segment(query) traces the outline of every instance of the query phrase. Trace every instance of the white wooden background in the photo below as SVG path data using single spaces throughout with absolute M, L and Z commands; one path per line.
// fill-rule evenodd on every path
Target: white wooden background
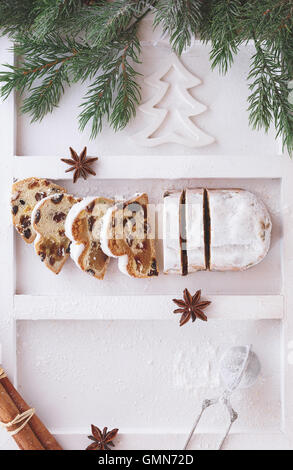
M 77 85 L 67 91 L 58 109 L 40 123 L 31 125 L 28 116 L 19 116 L 12 96 L 0 106 L 1 159 L 0 164 L 2 215 L 0 234 L 2 241 L 0 339 L 3 365 L 28 402 L 37 408 L 37 412 L 66 449 L 85 449 L 91 422 L 99 426 L 120 427 L 117 449 L 181 449 L 202 398 L 216 395 L 220 387 L 217 375 L 218 357 L 231 345 L 252 343 L 262 363 L 261 377 L 253 389 L 236 393 L 233 403 L 240 416 L 226 445 L 226 449 L 253 448 L 271 449 L 292 448 L 293 417 L 292 383 L 293 327 L 292 320 L 293 292 L 290 288 L 293 275 L 293 163 L 286 155 L 282 155 L 273 133 L 252 132 L 248 127 L 246 79 L 252 47 L 243 48 L 231 72 L 224 78 L 209 69 L 208 47 L 197 44 L 181 58 L 183 63 L 204 82 L 192 91 L 193 96 L 208 105 L 209 110 L 196 118 L 196 124 L 217 139 L 214 145 L 198 150 L 171 144 L 147 149 L 133 145 L 128 137 L 145 124 L 145 117 L 141 115 L 123 132 L 115 134 L 108 128 L 94 141 L 89 141 L 89 132 L 79 133 L 77 126 L 78 106 L 86 86 Z M 264 262 L 244 273 L 198 273 L 185 278 L 161 275 L 158 279 L 145 281 L 128 279 L 118 272 L 114 261 L 104 282 L 99 282 L 79 272 L 70 261 L 59 276 L 55 276 L 40 263 L 31 246 L 25 246 L 12 229 L 9 202 L 12 177 L 42 176 L 60 181 L 77 194 L 129 194 L 144 189 L 148 191 L 153 202 L 159 203 L 165 190 L 184 186 L 241 187 L 254 191 L 268 205 L 274 224 L 271 251 Z M 204 295 L 213 302 L 208 311 L 209 322 L 191 324 L 179 329 L 178 320 L 173 314 L 172 298 L 179 297 L 186 286 L 192 291 L 202 287 Z M 67 155 L 69 144 L 79 152 L 87 144 L 89 155 L 98 155 L 97 176 L 73 186 L 60 158 Z M 206 449 L 215 447 L 223 429 L 223 414 L 218 411 L 209 415 L 192 444 L 193 448 Z M 150 75 L 163 60 L 168 62 L 170 51 L 165 47 L 145 46 L 143 50 L 144 61 L 140 71 Z M 0 63 L 11 62 L 14 58 L 7 51 L 8 41 L 3 37 L 0 42 Z M 0 449 L 16 448 L 4 431 L 0 431 Z M 152 39 L 147 22 L 142 34 L 142 40 Z M 153 91 L 144 86 L 142 98 L 147 99 Z M 176 106 L 176 96 L 170 96 L 169 106 Z M 168 78 L 172 84 L 176 77 L 171 74 Z M 161 265 L 161 245 L 157 245 Z

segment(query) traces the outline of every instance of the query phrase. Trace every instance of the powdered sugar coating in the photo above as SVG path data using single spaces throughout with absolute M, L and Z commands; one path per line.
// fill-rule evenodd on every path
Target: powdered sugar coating
M 86 197 L 81 201 L 73 206 L 70 210 L 66 218 L 65 223 L 65 233 L 67 237 L 71 240 L 70 253 L 71 258 L 75 263 L 78 268 L 82 270 L 81 265 L 80 267 L 79 259 L 85 247 L 83 243 L 77 243 L 74 238 L 72 232 L 72 227 L 75 220 L 79 213 L 86 208 L 88 204 L 95 200 L 95 197 Z
M 222 271 L 231 270 L 244 270 L 257 264 L 264 258 L 269 250 L 272 224 L 269 214 L 264 204 L 255 195 L 248 191 L 235 189 L 228 190 L 208 190 L 211 225 L 211 247 L 210 266 L 211 270 L 218 270 Z
M 181 274 L 182 272 L 181 256 L 180 237 L 180 222 L 179 218 L 180 202 L 181 192 L 176 192 L 168 194 L 164 198 L 163 221 L 163 233 L 164 255 L 164 273 L 176 273 Z
M 73 241 L 71 244 L 70 249 L 70 255 L 72 259 L 75 263 L 77 267 L 81 270 L 82 270 L 81 265 L 80 267 L 79 259 L 84 250 L 85 247 L 83 243 L 79 244 Z
M 118 258 L 118 267 L 120 271 L 124 274 L 125 274 L 130 277 L 131 277 L 127 269 L 127 267 L 129 259 L 128 255 L 124 255 Z
M 188 272 L 195 272 L 206 268 L 205 257 L 204 229 L 203 214 L 203 188 L 197 189 L 186 189 L 185 203 L 186 225 L 186 231 L 188 268 Z
M 117 258 L 117 256 L 113 255 L 113 254 L 109 247 L 108 240 L 108 230 L 109 226 L 112 222 L 112 215 L 115 210 L 116 210 L 116 206 L 113 206 L 108 209 L 105 214 L 102 218 L 100 236 L 101 249 L 106 255 L 112 257 Z
M 264 204 L 251 192 L 239 189 L 215 189 L 207 190 L 209 202 L 209 213 L 211 225 L 210 254 L 210 269 L 215 271 L 244 270 L 257 264 L 265 257 L 269 249 L 272 225 L 269 214 Z M 203 189 L 186 189 L 185 200 L 186 230 L 186 244 L 188 273 L 206 269 L 205 262 L 205 248 L 203 202 Z M 181 260 L 182 248 L 180 244 L 180 199 L 182 192 L 173 192 L 164 198 L 163 230 L 164 244 L 164 273 L 182 273 Z

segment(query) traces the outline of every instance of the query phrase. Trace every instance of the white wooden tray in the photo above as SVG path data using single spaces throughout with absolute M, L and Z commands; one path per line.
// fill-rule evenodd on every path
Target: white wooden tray
M 78 87 L 71 89 L 62 101 L 62 106 L 40 124 L 30 125 L 28 118 L 17 115 L 13 97 L 0 106 L 1 152 L 0 166 L 2 213 L 0 234 L 2 242 L 0 339 L 3 365 L 27 400 L 36 407 L 39 415 L 66 448 L 85 448 L 91 424 L 120 428 L 119 449 L 181 449 L 202 398 L 216 395 L 220 385 L 217 376 L 218 357 L 231 345 L 252 343 L 262 363 L 261 377 L 253 389 L 238 392 L 233 403 L 240 416 L 226 445 L 227 449 L 250 448 L 292 448 L 293 428 L 293 321 L 291 313 L 293 305 L 293 209 L 293 165 L 288 156 L 282 154 L 273 134 L 252 133 L 247 124 L 245 78 L 251 51 L 249 47 L 243 49 L 228 77 L 223 79 L 210 71 L 207 48 L 198 44 L 182 58 L 186 65 L 205 82 L 194 94 L 210 107 L 196 122 L 216 137 L 216 143 L 202 150 L 186 149 L 175 144 L 149 149 L 138 148 L 127 139 L 137 127 L 137 120 L 120 134 L 113 135 L 108 129 L 92 143 L 86 134 L 77 133 L 76 108 L 83 91 Z M 261 197 L 269 209 L 273 220 L 272 248 L 264 262 L 244 273 L 196 273 L 185 278 L 160 275 L 158 279 L 144 281 L 128 279 L 118 272 L 114 261 L 103 283 L 95 280 L 78 271 L 70 261 L 59 276 L 55 276 L 40 263 L 31 246 L 26 246 L 13 231 L 9 204 L 12 179 L 31 176 L 42 176 L 62 182 L 70 190 L 82 195 L 123 193 L 127 195 L 143 188 L 157 204 L 165 190 L 182 186 L 241 187 L 251 190 Z M 198 321 L 180 329 L 173 311 L 172 298 L 181 296 L 185 286 L 192 291 L 202 287 L 204 296 L 212 300 L 207 325 Z M 79 151 L 88 143 L 89 155 L 98 155 L 97 176 L 73 185 L 60 158 L 66 156 L 69 144 Z M 192 448 L 214 448 L 223 430 L 223 416 L 217 412 L 208 416 L 192 443 Z M 165 50 L 150 51 L 145 47 L 142 71 L 152 72 L 158 60 L 168 60 Z M 7 52 L 9 42 L 4 37 L 0 42 L 1 63 L 13 61 L 12 54 Z M 14 444 L 0 431 L 0 449 L 12 448 Z M 157 245 L 161 264 L 161 245 Z

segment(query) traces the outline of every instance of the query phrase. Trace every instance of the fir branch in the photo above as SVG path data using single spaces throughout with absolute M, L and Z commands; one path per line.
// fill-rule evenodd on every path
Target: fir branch
M 140 89 L 135 79 L 139 74 L 133 68 L 130 62 L 138 63 L 140 50 L 138 39 L 134 36 L 131 41 L 124 45 L 123 49 L 121 49 L 121 44 L 117 42 L 115 52 L 113 55 L 113 48 L 104 48 L 104 55 L 107 59 L 103 64 L 101 68 L 101 73 L 92 84 L 82 104 L 83 110 L 80 115 L 80 127 L 82 131 L 89 121 L 92 120 L 92 130 L 91 137 L 95 138 L 98 132 L 102 131 L 104 115 L 116 131 L 125 127 L 131 118 L 135 116 L 136 106 L 140 100 Z
M 51 32 L 55 30 L 59 22 L 66 20 L 72 15 L 80 14 L 80 11 L 84 3 L 82 0 L 39 0 L 33 9 L 33 13 L 35 17 L 34 21 L 31 27 L 35 38 L 43 39 L 47 34 L 51 34 Z
M 226 74 L 228 69 L 233 64 L 234 56 L 237 54 L 239 45 L 241 41 L 239 34 L 239 19 L 241 18 L 242 8 L 242 4 L 241 0 L 213 0 L 211 3 L 209 33 L 207 39 L 211 40 L 212 48 L 210 55 L 210 59 L 212 63 L 212 68 L 218 67 L 221 73 Z
M 76 41 L 63 39 L 58 36 L 51 36 L 42 42 L 34 40 L 28 35 L 23 35 L 14 46 L 15 53 L 22 57 L 16 66 L 6 65 L 7 71 L 0 71 L 0 82 L 4 83 L 1 90 L 1 95 L 6 99 L 14 88 L 22 94 L 26 90 L 30 90 L 36 80 L 41 78 L 46 75 L 51 73 L 57 69 L 64 66 L 68 61 L 75 58 L 81 47 Z M 39 112 L 35 111 L 36 115 Z
M 93 46 L 101 46 L 107 44 L 112 41 L 117 40 L 121 31 L 124 31 L 127 27 L 133 16 L 133 10 L 135 2 L 132 0 L 116 0 L 116 1 L 109 3 L 105 1 L 102 8 L 99 6 L 94 6 L 87 10 L 83 10 L 80 21 L 83 30 L 85 31 L 87 39 Z
M 64 92 L 64 86 L 69 83 L 68 73 L 65 67 L 61 66 L 59 68 L 52 71 L 45 78 L 40 86 L 32 88 L 29 96 L 25 98 L 21 107 L 21 112 L 27 113 L 32 117 L 31 122 L 37 121 L 41 121 L 46 114 L 53 111 L 54 108 L 57 107 L 61 97 Z
M 251 63 L 249 108 L 250 122 L 253 127 L 267 130 L 274 123 L 278 135 L 282 135 L 283 141 L 289 152 L 293 151 L 292 107 L 288 99 L 288 83 L 293 77 L 293 0 L 172 0 L 52 0 L 1 0 L 0 5 L 0 32 L 11 36 L 15 43 L 14 51 L 17 58 L 17 66 L 8 66 L 0 73 L 1 93 L 5 99 L 14 89 L 25 94 L 22 110 L 29 113 L 33 120 L 40 119 L 57 106 L 66 85 L 90 79 L 92 83 L 82 105 L 83 110 L 80 115 L 80 127 L 84 128 L 88 122 L 92 122 L 92 137 L 101 131 L 105 116 L 115 130 L 122 129 L 135 114 L 135 108 L 140 99 L 140 93 L 135 66 L 139 61 L 139 45 L 136 35 L 136 27 L 151 9 L 154 13 L 154 26 L 161 26 L 164 32 L 170 36 L 170 43 L 174 51 L 181 54 L 199 34 L 203 42 L 211 41 L 212 49 L 210 56 L 212 67 L 218 67 L 224 74 L 231 65 L 240 45 L 253 38 L 256 45 L 256 52 Z
M 153 0 L 148 1 L 144 0 L 116 0 L 110 3 L 106 0 L 102 0 L 98 5 L 94 5 L 90 8 L 81 10 L 76 23 L 73 21 L 70 26 L 70 31 L 83 31 L 88 42 L 94 47 L 102 47 L 114 41 L 119 41 L 121 34 L 124 38 L 129 31 L 131 33 L 132 27 L 138 24 L 145 15 L 150 11 L 150 6 L 157 2 Z
M 139 102 L 141 98 L 140 89 L 139 85 L 135 81 L 138 75 L 129 62 L 129 57 L 136 63 L 138 63 L 137 53 L 134 49 L 139 50 L 138 42 L 129 45 L 125 48 L 121 56 L 121 70 L 116 85 L 117 95 L 114 101 L 110 122 L 115 131 L 122 129 L 126 126 L 132 117 L 135 117 L 136 113 L 136 106 Z
M 168 0 L 159 0 L 155 6 L 155 11 L 154 26 L 162 25 L 164 33 L 170 35 L 170 42 L 174 51 L 181 55 L 184 50 L 191 44 L 192 37 L 196 37 L 202 17 L 201 11 L 202 7 L 202 0 L 175 0 L 171 2 Z
M 248 99 L 249 103 L 249 115 L 250 124 L 256 129 L 264 128 L 267 132 L 273 120 L 277 132 L 276 137 L 282 136 L 283 148 L 287 148 L 289 154 L 293 154 L 293 104 L 289 102 L 288 96 L 289 94 L 288 85 L 290 77 L 288 75 L 287 71 L 282 69 L 282 64 L 276 61 L 275 52 L 255 39 L 256 52 L 252 59 L 252 67 L 248 77 L 252 82 L 249 87 L 252 92 Z
M 18 34 L 29 29 L 33 20 L 32 8 L 35 2 L 31 0 L 1 0 L 0 5 L 0 31 L 2 35 L 11 35 Z
M 293 4 L 293 0 L 263 0 L 260 2 L 255 0 L 244 2 L 242 19 L 241 22 L 242 28 L 245 30 L 247 39 L 256 38 L 260 41 L 268 42 L 274 40 L 276 36 L 283 29 L 288 27 L 292 24 Z

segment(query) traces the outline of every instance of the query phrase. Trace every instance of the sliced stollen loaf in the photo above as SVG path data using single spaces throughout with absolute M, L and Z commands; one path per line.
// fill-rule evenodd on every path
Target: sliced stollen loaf
M 211 189 L 207 190 L 210 224 L 210 270 L 220 271 L 235 270 L 233 271 L 244 270 L 257 264 L 265 257 L 269 249 L 272 225 L 268 211 L 262 202 L 253 193 L 240 189 Z
M 253 194 L 245 190 L 237 189 L 201 189 L 188 189 L 178 192 L 167 193 L 164 198 L 163 234 L 164 252 L 164 272 L 185 274 L 208 269 L 215 271 L 241 271 L 253 266 L 260 262 L 266 255 L 269 249 L 272 225 L 268 211 L 262 202 Z
M 103 218 L 100 238 L 102 250 L 109 256 L 118 258 L 118 267 L 124 273 L 130 276 L 138 278 L 146 278 L 158 275 L 154 237 L 152 233 L 148 213 L 148 195 L 144 193 L 135 196 L 126 202 L 120 202 L 108 210 Z
M 33 229 L 31 221 L 32 212 L 36 204 L 41 200 L 50 195 L 57 193 L 66 193 L 66 190 L 62 187 L 49 181 L 49 180 L 32 177 L 15 182 L 12 187 L 11 205 L 11 209 L 13 217 L 13 223 L 16 229 L 20 234 L 26 243 L 31 243 L 35 240 L 36 234 Z
M 73 205 L 81 200 L 67 194 L 57 194 L 52 196 L 47 197 L 39 202 L 35 207 L 32 214 L 32 219 L 33 227 L 37 235 L 35 242 L 35 252 L 39 255 L 42 262 L 52 271 L 57 274 L 60 272 L 65 262 L 69 256 L 71 242 L 67 237 L 65 233 L 65 221 L 68 213 Z
M 164 198 L 163 221 L 164 270 L 165 274 L 174 273 L 185 275 L 192 272 L 206 269 L 204 230 L 204 190 L 200 187 L 195 189 L 187 189 L 180 192 L 177 191 L 165 193 Z
M 109 257 L 101 250 L 100 239 L 101 221 L 107 210 L 114 205 L 114 201 L 103 197 L 87 197 L 78 203 L 72 206 L 67 216 L 65 223 L 65 234 L 72 242 L 70 249 L 70 255 L 78 267 L 82 270 L 90 274 L 98 279 L 103 279 L 109 262 Z

